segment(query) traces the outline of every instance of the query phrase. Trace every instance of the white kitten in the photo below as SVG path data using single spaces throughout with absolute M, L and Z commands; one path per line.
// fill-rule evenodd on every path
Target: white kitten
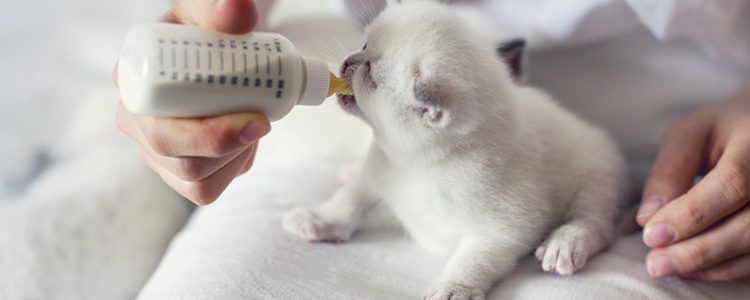
M 430 1 L 388 6 L 367 29 L 367 44 L 363 50 L 350 56 L 344 64 L 344 75 L 352 79 L 355 96 L 339 96 L 345 110 L 360 117 L 372 127 L 375 138 L 361 175 L 339 190 L 331 200 L 313 209 L 298 209 L 285 216 L 284 227 L 292 233 L 312 241 L 345 241 L 357 229 L 366 210 L 380 200 L 385 201 L 411 236 L 424 247 L 432 252 L 450 257 L 444 271 L 424 295 L 428 299 L 482 299 L 494 282 L 512 270 L 517 260 L 535 249 L 544 270 L 568 275 L 582 267 L 588 258 L 605 248 L 614 237 L 614 221 L 626 183 L 625 164 L 614 143 L 600 130 L 582 121 L 553 102 L 549 96 L 535 89 L 516 84 L 488 41 L 472 32 L 451 8 Z

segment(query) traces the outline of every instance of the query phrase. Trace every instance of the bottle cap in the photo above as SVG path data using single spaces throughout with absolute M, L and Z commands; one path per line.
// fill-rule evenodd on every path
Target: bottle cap
M 330 84 L 330 72 L 327 63 L 324 61 L 316 58 L 306 57 L 301 57 L 306 74 L 306 83 L 301 97 L 298 102 L 299 105 L 307 105 L 316 106 L 322 104 L 327 97 Z

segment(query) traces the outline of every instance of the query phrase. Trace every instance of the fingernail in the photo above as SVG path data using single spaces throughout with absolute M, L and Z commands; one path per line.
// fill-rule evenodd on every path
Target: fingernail
M 673 258 L 667 255 L 657 255 L 650 258 L 647 263 L 647 269 L 650 275 L 654 277 L 661 277 L 668 276 L 674 274 L 676 270 L 676 266 L 675 262 Z
M 643 240 L 648 246 L 653 247 L 657 247 L 666 245 L 672 242 L 674 238 L 674 232 L 670 229 L 668 225 L 663 223 L 654 223 L 646 226 L 644 231 Z
M 255 142 L 269 132 L 269 128 L 263 124 L 251 123 L 242 129 L 239 135 L 239 140 L 241 143 L 246 145 Z
M 642 203 L 638 211 L 637 215 L 637 219 L 647 218 L 654 214 L 657 210 L 661 208 L 664 204 L 663 198 L 659 196 L 650 196 L 642 201 Z

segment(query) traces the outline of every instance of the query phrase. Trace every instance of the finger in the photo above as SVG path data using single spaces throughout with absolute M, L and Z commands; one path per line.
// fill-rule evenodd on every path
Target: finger
M 707 121 L 699 116 L 693 116 L 672 126 L 666 133 L 654 164 L 646 180 L 643 195 L 643 199 L 636 218 L 639 225 L 644 226 L 653 214 L 670 201 L 685 193 L 691 186 L 700 166 L 704 150 L 704 146 L 707 141 L 710 131 L 710 126 L 705 125 Z
M 199 181 L 204 179 L 218 170 L 239 156 L 247 147 L 246 147 L 224 156 L 216 158 L 200 157 L 174 157 L 161 155 L 155 151 L 151 147 L 145 146 L 142 150 L 144 154 L 149 156 L 151 160 L 160 165 L 177 177 L 186 181 Z M 143 133 L 137 130 L 133 131 L 129 130 L 129 136 L 141 145 L 149 145 Z M 123 114 L 123 118 L 127 118 L 129 113 L 121 107 L 118 110 L 118 115 Z M 254 143 L 248 147 L 254 147 Z
M 686 274 L 706 269 L 725 261 L 750 252 L 750 235 L 747 230 L 750 226 L 750 208 L 745 208 L 713 227 L 698 235 L 665 248 L 654 249 L 647 257 L 647 267 L 650 274 L 655 277 L 659 277 L 677 274 Z
M 140 143 L 140 131 L 136 120 L 133 114 L 126 109 L 121 101 L 119 100 L 116 115 L 116 122 L 118 127 L 120 131 L 124 133 L 132 139 Z
M 198 205 L 206 205 L 215 201 L 226 188 L 233 179 L 238 175 L 246 160 L 246 156 L 252 151 L 252 147 L 250 147 L 232 161 L 208 177 L 200 181 L 193 182 L 182 180 L 171 173 L 153 160 L 141 149 L 140 153 L 142 158 L 150 168 L 152 168 L 167 184 L 184 197 Z
M 249 32 L 255 27 L 258 17 L 255 2 L 251 0 L 176 0 L 174 6 L 174 17 L 183 23 L 192 24 L 219 31 L 234 34 L 239 34 Z
M 689 274 L 686 276 L 691 278 L 708 281 L 731 281 L 739 279 L 750 278 L 750 253 L 737 257 L 736 257 L 709 268 L 705 270 Z
M 750 188 L 750 161 L 746 157 L 750 151 L 750 138 L 740 137 L 729 141 L 725 152 L 715 169 L 711 171 L 694 187 L 686 194 L 671 202 L 654 214 L 647 223 L 644 230 L 644 242 L 651 247 L 662 247 L 683 240 L 694 235 L 746 205 L 749 199 L 748 192 Z
M 130 115 L 131 120 L 135 120 L 139 129 L 152 149 L 157 153 L 163 156 L 182 157 L 186 156 L 209 157 L 222 157 L 243 148 L 256 141 L 270 131 L 270 124 L 265 116 L 255 113 L 238 113 L 208 118 L 169 118 L 149 116 Z
M 255 142 L 257 143 L 253 143 L 250 147 L 252 147 L 251 151 L 246 159 L 242 168 L 241 169 L 240 174 L 243 174 L 249 171 L 252 166 L 253 165 L 259 142 Z
M 162 118 L 146 116 L 138 116 L 128 111 L 121 102 L 119 102 L 116 116 L 118 128 L 132 139 L 142 145 L 148 145 L 158 156 L 177 157 L 223 157 L 246 147 L 267 133 L 270 129 L 270 125 L 264 116 L 251 113 L 245 113 L 205 119 L 190 119 Z M 237 125 L 245 123 L 247 125 Z
M 159 155 L 149 147 L 144 147 L 143 151 L 155 162 L 160 165 L 171 173 L 176 177 L 182 180 L 189 181 L 201 181 L 217 171 L 233 160 L 240 156 L 247 147 L 236 151 L 225 156 L 216 158 L 198 157 L 172 157 Z

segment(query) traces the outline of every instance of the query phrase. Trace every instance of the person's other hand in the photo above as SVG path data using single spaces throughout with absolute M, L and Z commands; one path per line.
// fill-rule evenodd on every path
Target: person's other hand
M 245 172 L 251 167 L 257 147 L 257 141 L 270 130 L 270 124 L 265 116 L 255 113 L 238 113 L 209 118 L 168 118 L 136 115 L 129 113 L 120 102 L 117 113 L 117 121 L 119 129 L 139 144 L 141 157 L 149 167 L 156 171 L 167 184 L 182 195 L 197 204 L 204 205 L 214 201 L 235 177 Z M 246 33 L 253 29 L 258 18 L 256 6 L 253 0 L 175 0 L 173 9 L 160 19 L 165 22 L 191 24 L 233 34 Z
M 654 277 L 677 275 L 712 281 L 725 281 L 750 277 L 750 173 L 750 85 L 742 91 L 729 101 L 709 106 L 678 121 L 667 131 L 654 165 L 647 179 L 637 220 L 644 228 L 644 242 L 652 248 L 646 259 L 648 271 Z M 693 185 L 695 177 L 700 174 L 706 174 L 697 184 Z

